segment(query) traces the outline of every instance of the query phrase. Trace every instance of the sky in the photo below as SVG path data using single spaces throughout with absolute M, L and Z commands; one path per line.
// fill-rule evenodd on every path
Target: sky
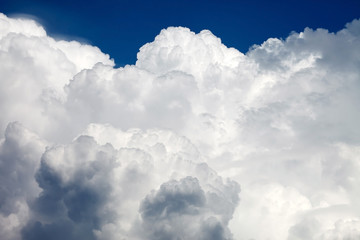
M 104 3 L 96 0 L 83 1 L 57 0 L 53 1 L 37 0 L 1 0 L 0 5 L 1 12 L 10 15 L 28 14 L 37 19 L 45 28 L 50 35 L 71 40 L 76 39 L 97 46 L 104 52 L 110 54 L 118 66 L 135 63 L 137 50 L 146 43 L 152 41 L 161 29 L 171 26 L 186 26 L 196 33 L 204 29 L 208 29 L 221 38 L 226 46 L 236 48 L 245 54 L 253 44 L 260 44 L 271 37 L 286 38 L 291 31 L 301 32 L 305 27 L 315 28 L 324 28 L 330 31 L 335 32 L 343 28 L 344 24 L 351 21 L 359 16 L 360 4 L 358 0 L 328 1 L 323 0 L 313 1 L 308 0 L 302 1 L 284 1 L 280 0 L 272 1 L 257 0 L 253 1 L 240 1 L 228 0 L 224 1 L 202 0 L 192 1 L 188 0 L 178 1 L 157 0 L 153 1 L 131 0 L 109 0 Z
M 312 239 L 317 240 L 360 239 L 360 108 L 360 26 L 359 5 L 356 1 L 328 2 L 262 2 L 258 1 L 188 2 L 91 2 L 84 3 L 63 1 L 61 5 L 46 1 L 0 1 L 0 72 L 0 235 L 2 240 L 84 239 L 95 240 L 227 239 L 286 240 Z

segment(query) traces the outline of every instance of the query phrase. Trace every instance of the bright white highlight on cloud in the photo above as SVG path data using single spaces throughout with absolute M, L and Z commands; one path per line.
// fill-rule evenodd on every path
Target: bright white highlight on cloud
M 323 29 L 306 29 L 300 33 L 293 33 L 285 40 L 269 39 L 260 46 L 255 46 L 245 55 L 235 49 L 227 47 L 209 31 L 205 30 L 197 34 L 186 28 L 169 28 L 161 31 L 153 42 L 145 44 L 139 51 L 136 64 L 116 69 L 111 58 L 95 47 L 76 42 L 58 41 L 48 36 L 43 28 L 31 20 L 12 19 L 0 13 L 0 235 L 3 240 L 60 239 L 288 239 L 360 239 L 360 127 L 360 20 L 355 20 L 335 34 Z

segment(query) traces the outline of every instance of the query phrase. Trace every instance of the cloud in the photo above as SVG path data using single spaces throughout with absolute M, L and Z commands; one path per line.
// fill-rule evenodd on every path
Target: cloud
M 8 125 L 5 132 L 5 138 L 1 140 L 0 149 L 0 234 L 6 239 L 19 239 L 18 233 L 21 228 L 28 219 L 30 210 L 27 203 L 35 198 L 40 191 L 40 189 L 36 183 L 35 176 L 39 163 L 40 157 L 45 149 L 46 143 L 37 136 L 26 129 L 18 123 L 14 122 Z
M 203 162 L 200 155 L 190 141 L 169 131 L 154 130 L 147 132 L 135 129 L 124 132 L 107 125 L 90 125 L 87 131 L 88 135 L 81 135 L 68 145 L 54 145 L 45 149 L 45 143 L 32 133 L 17 123 L 13 123 L 8 126 L 0 153 L 2 178 L 1 221 L 3 235 L 8 239 L 76 239 L 80 238 L 95 239 L 115 239 L 122 238 L 141 239 L 146 236 L 150 239 L 166 238 L 168 231 L 161 231 L 157 234 L 153 233 L 153 227 L 162 228 L 164 223 L 175 229 L 171 233 L 174 239 L 177 234 L 206 237 L 206 232 L 212 231 L 220 236 L 231 236 L 227 225 L 238 202 L 239 185 L 231 180 L 225 181 L 220 177 Z M 194 233 L 189 233 L 180 225 L 185 221 L 196 222 L 201 219 L 203 223 L 198 226 L 189 226 Z M 116 148 L 110 143 L 102 145 L 97 142 L 108 141 L 110 136 Z M 159 186 L 161 186 L 155 200 L 149 200 Z M 160 213 L 165 207 L 169 216 L 159 217 Z M 165 196 L 165 201 L 158 203 L 158 194 Z M 92 131 L 94 136 L 90 136 Z M 218 203 L 222 203 L 219 208 Z
M 141 47 L 136 64 L 114 69 L 114 62 L 97 48 L 75 42 L 54 40 L 34 21 L 9 18 L 0 14 L 0 112 L 0 132 L 3 137 L 0 150 L 1 191 L 0 206 L 0 233 L 7 239 L 80 239 L 309 239 L 358 238 L 359 207 L 358 200 L 360 131 L 359 93 L 360 61 L 359 20 L 353 20 L 337 33 L 331 33 L 324 29 L 306 29 L 299 33 L 292 33 L 285 39 L 270 38 L 259 46 L 255 45 L 245 54 L 222 44 L 220 39 L 207 30 L 195 33 L 184 27 L 172 27 L 162 30 L 155 40 Z
M 184 239 L 230 239 L 229 231 L 226 227 L 227 223 L 222 223 L 212 211 L 212 206 L 206 206 L 213 203 L 215 208 L 217 203 L 208 201 L 196 178 L 186 177 L 179 181 L 173 180 L 162 184 L 157 192 L 153 192 L 146 197 L 140 206 L 140 210 L 144 228 L 146 233 L 143 239 L 175 239 L 179 238 Z M 220 197 L 213 193 L 216 196 L 209 195 L 209 197 Z
M 2 133 L 9 122 L 16 121 L 20 121 L 32 129 L 44 136 L 59 139 L 60 133 L 52 133 L 53 126 L 61 127 L 66 118 L 61 106 L 66 97 L 64 90 L 64 86 L 72 79 L 75 74 L 86 68 L 91 68 L 98 62 L 102 62 L 110 65 L 114 65 L 113 61 L 109 59 L 108 55 L 102 53 L 98 48 L 87 45 L 82 45 L 77 42 L 56 41 L 47 35 L 43 28 L 39 26 L 32 20 L 14 19 L 8 18 L 2 14 L 0 16 L 1 25 L 0 32 L 0 59 L 1 63 L 0 70 L 1 74 L 0 109 L 2 116 L 0 120 L 0 129 Z M 31 119 L 27 116 L 31 114 Z

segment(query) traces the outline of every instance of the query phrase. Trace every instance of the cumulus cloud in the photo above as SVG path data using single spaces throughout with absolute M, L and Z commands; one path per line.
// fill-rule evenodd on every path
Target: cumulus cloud
M 355 239 L 359 237 L 360 206 L 358 202 L 360 177 L 359 153 L 360 91 L 360 20 L 349 22 L 340 32 L 331 33 L 324 29 L 306 29 L 299 33 L 291 33 L 285 40 L 270 38 L 259 46 L 255 45 L 245 54 L 222 44 L 220 39 L 207 30 L 195 33 L 184 27 L 172 27 L 162 30 L 155 40 L 141 47 L 136 64 L 114 69 L 114 61 L 95 47 L 75 42 L 56 40 L 47 35 L 44 29 L 32 20 L 12 19 L 0 13 L 0 133 L 2 137 L 0 149 L 0 233 L 6 240 L 21 239 L 247 239 Z
M 42 156 L 38 169 L 31 179 L 35 179 L 41 191 L 28 202 L 30 218 L 21 230 L 22 239 L 45 239 L 49 238 L 68 239 L 117 239 L 121 238 L 142 239 L 176 239 L 178 234 L 184 238 L 201 236 L 205 238 L 208 230 L 216 232 L 217 236 L 226 236 L 231 237 L 227 225 L 238 202 L 239 185 L 234 182 L 224 180 L 220 177 L 203 162 L 198 161 L 199 154 L 190 152 L 193 147 L 189 141 L 170 132 L 153 131 L 149 133 L 142 133 L 140 130 L 125 132 L 103 125 L 92 125 L 88 132 L 94 131 L 97 136 L 81 135 L 68 145 L 57 145 L 46 149 Z M 121 147 L 115 148 L 109 143 L 100 145 L 96 139 L 109 132 L 113 132 L 114 144 Z M 189 225 L 189 229 L 184 228 L 185 223 L 196 222 L 200 219 L 204 219 L 200 226 Z M 154 197 L 154 191 L 161 185 L 160 189 Z M 194 234 L 187 232 L 193 227 Z
M 207 206 L 208 201 L 196 178 L 188 177 L 179 181 L 173 180 L 163 184 L 157 192 L 153 192 L 145 198 L 140 207 L 141 216 L 143 220 L 143 224 L 147 234 L 143 239 L 175 239 L 179 238 L 186 239 L 227 239 L 229 238 L 227 229 L 224 229 L 224 224 L 215 217 L 212 212 L 211 206 Z M 209 197 L 218 197 L 217 195 L 213 196 L 209 194 Z
M 0 150 L 0 223 L 0 234 L 6 239 L 18 239 L 19 231 L 29 217 L 29 207 L 27 203 L 35 198 L 40 191 L 40 189 L 36 183 L 35 176 L 39 163 L 42 154 L 45 149 L 46 142 L 42 140 L 36 135 L 26 129 L 18 123 L 14 122 L 8 125 L 5 132 L 5 138 L 1 139 Z
M 67 120 L 59 105 L 62 105 L 66 98 L 64 87 L 73 77 L 77 73 L 84 69 L 91 68 L 98 62 L 102 62 L 112 66 L 114 65 L 113 61 L 109 59 L 108 55 L 104 54 L 96 47 L 81 44 L 77 42 L 56 41 L 47 35 L 44 29 L 31 20 L 14 19 L 8 18 L 4 15 L 0 13 L 0 59 L 1 63 L 0 70 L 1 74 L 0 109 L 2 116 L 0 120 L 0 130 L 3 132 L 9 122 L 15 121 L 20 121 L 42 135 L 49 137 L 56 138 L 57 133 L 51 133 L 54 126 L 61 127 L 63 122 Z

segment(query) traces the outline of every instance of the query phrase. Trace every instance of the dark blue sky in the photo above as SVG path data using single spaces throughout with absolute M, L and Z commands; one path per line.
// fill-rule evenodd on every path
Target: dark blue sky
M 185 26 L 196 32 L 205 29 L 211 30 L 216 36 L 220 37 L 225 45 L 236 48 L 245 53 L 252 44 L 260 44 L 269 37 L 276 37 L 285 38 L 292 31 L 301 31 L 306 27 L 316 28 L 320 27 L 335 31 L 343 28 L 346 23 L 360 16 L 360 0 L 349 0 L 327 1 L 323 0 L 281 1 L 249 0 L 226 0 L 220 1 L 206 0 L 166 0 L 145 1 L 135 0 L 85 0 L 81 1 L 69 0 L 56 1 L 42 0 L 0 0 L 0 11 L 10 16 L 16 14 L 28 14 L 37 17 L 50 35 L 70 39 L 82 39 L 100 48 L 104 53 L 109 53 L 118 65 L 135 64 L 137 51 L 142 45 L 153 40 L 160 30 L 169 26 Z

